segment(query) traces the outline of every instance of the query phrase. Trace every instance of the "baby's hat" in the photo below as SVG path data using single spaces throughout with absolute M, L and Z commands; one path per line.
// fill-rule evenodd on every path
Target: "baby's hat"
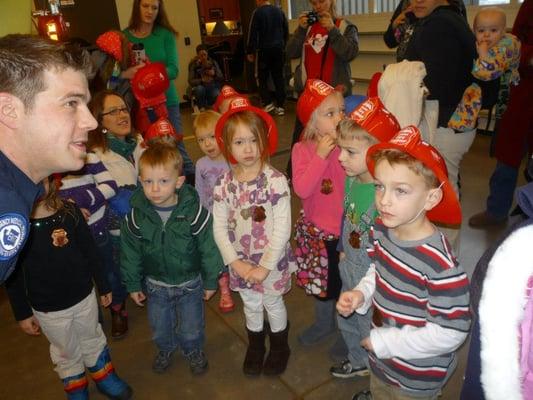
M 297 115 L 301 123 L 306 126 L 310 119 L 313 112 L 322 102 L 326 98 L 337 90 L 328 84 L 318 79 L 311 79 L 306 82 L 305 90 L 301 94 L 297 102 Z

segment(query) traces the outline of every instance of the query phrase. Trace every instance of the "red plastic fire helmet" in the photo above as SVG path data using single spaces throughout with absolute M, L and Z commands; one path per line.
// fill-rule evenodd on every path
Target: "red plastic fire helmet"
M 142 109 L 143 108 L 153 106 L 166 101 L 165 93 L 170 84 L 165 65 L 159 62 L 154 63 L 148 63 L 137 71 L 131 82 L 134 95 L 139 102 Z

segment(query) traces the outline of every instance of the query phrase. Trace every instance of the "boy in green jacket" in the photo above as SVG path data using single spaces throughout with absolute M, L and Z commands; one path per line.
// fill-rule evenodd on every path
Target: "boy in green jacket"
M 132 299 L 140 307 L 147 298 L 148 316 L 153 333 L 153 339 L 159 350 L 152 367 L 155 372 L 162 373 L 167 369 L 178 346 L 187 360 L 192 374 L 199 374 L 206 371 L 208 362 L 203 350 L 205 325 L 203 300 L 209 300 L 216 292 L 218 274 L 223 263 L 212 234 L 212 217 L 201 205 L 195 189 L 184 182 L 185 178 L 182 174 L 183 160 L 172 144 L 159 141 L 151 144 L 140 158 L 139 168 L 142 190 L 138 189 L 131 198 L 132 209 L 123 222 L 121 230 L 121 268 L 123 280 Z

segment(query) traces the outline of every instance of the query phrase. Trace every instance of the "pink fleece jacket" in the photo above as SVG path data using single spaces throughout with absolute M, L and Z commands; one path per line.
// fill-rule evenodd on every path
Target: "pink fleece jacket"
M 333 150 L 325 160 L 318 156 L 316 152 L 317 143 L 310 141 L 302 141 L 294 145 L 292 152 L 293 187 L 295 192 L 301 199 L 306 218 L 318 227 L 332 234 L 339 235 L 341 223 L 343 207 L 345 173 L 338 159 L 340 151 L 338 147 Z

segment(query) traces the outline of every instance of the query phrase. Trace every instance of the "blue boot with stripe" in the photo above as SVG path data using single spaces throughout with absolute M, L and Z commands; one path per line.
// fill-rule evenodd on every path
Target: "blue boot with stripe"
M 114 370 L 111 360 L 108 347 L 106 346 L 98 358 L 96 364 L 88 369 L 93 380 L 94 380 L 99 391 L 110 399 L 115 400 L 127 400 L 131 398 L 133 392 L 130 386 L 124 381 L 118 377 Z
M 67 397 L 68 400 L 89 400 L 88 387 L 88 381 L 85 372 L 78 375 L 72 376 L 62 379 L 62 380 Z

